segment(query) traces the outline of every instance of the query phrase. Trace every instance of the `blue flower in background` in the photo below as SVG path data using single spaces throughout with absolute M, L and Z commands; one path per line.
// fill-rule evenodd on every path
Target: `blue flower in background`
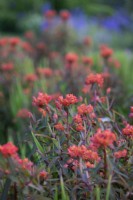
M 41 24 L 40 23 L 40 27 L 41 31 L 45 31 L 47 29 L 52 29 L 56 27 L 56 25 L 57 27 L 60 21 L 60 18 L 58 16 L 54 18 L 50 23 L 44 18 Z
M 40 28 L 42 32 L 43 31 L 47 29 L 48 29 L 49 26 L 47 22 L 43 22 L 40 24 Z
M 132 26 L 131 27 L 132 21 L 131 19 L 125 11 L 121 10 L 119 11 L 116 12 L 116 14 L 115 12 L 113 16 L 108 17 L 104 19 L 103 18 L 102 24 L 104 28 L 111 30 L 117 31 L 121 31 L 125 29 L 130 29 Z
M 131 18 L 124 10 L 118 10 L 111 16 L 100 19 L 99 18 L 95 16 L 91 17 L 86 15 L 83 10 L 79 8 L 74 8 L 76 9 L 71 10 L 71 17 L 68 22 L 71 27 L 77 32 L 79 36 L 84 37 L 93 26 L 94 29 L 94 26 L 100 26 L 100 28 L 102 28 L 111 31 L 109 30 L 116 32 L 120 32 L 127 29 L 133 31 L 133 25 L 132 27 L 133 22 Z M 50 3 L 48 2 L 42 6 L 41 11 L 43 13 L 47 11 L 48 10 L 52 9 L 52 7 Z M 47 21 L 44 20 L 41 25 L 41 30 L 44 30 L 48 28 L 48 26 Z M 59 18 L 57 16 L 53 21 L 52 27 L 56 26 L 59 22 Z
M 104 28 L 111 30 L 120 31 L 120 27 L 118 22 L 112 18 L 104 20 L 102 24 Z
M 43 13 L 47 11 L 52 9 L 51 3 L 50 2 L 46 2 L 46 3 L 42 5 L 41 9 L 41 13 Z
M 86 35 L 86 30 L 87 32 L 89 22 L 89 18 L 85 14 L 80 8 L 76 8 L 72 10 L 71 11 L 71 18 L 69 19 L 69 23 L 78 34 L 79 36 L 83 35 L 82 36 Z

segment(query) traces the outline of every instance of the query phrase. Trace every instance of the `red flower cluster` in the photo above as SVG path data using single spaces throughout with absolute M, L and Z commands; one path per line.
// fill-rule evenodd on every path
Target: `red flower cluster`
M 94 161 L 98 162 L 100 159 L 100 158 L 97 153 L 97 152 L 87 149 L 86 146 L 82 145 L 83 146 L 79 146 L 73 145 L 74 146 L 70 146 L 68 149 L 68 154 L 73 158 L 81 158 L 85 161 L 89 161 L 88 160 L 92 162 L 96 162 Z
M 92 105 L 88 105 L 82 104 L 81 105 L 77 107 L 78 111 L 78 114 L 83 115 L 89 114 L 93 112 L 94 110 L 93 106 Z
M 89 168 L 94 168 L 95 166 L 93 163 L 92 165 L 89 161 L 85 163 L 86 167 Z
M 107 46 L 106 45 L 102 45 L 100 48 L 100 54 L 102 57 L 107 59 L 108 58 L 113 54 L 113 50 Z
M 78 101 L 77 97 L 72 94 L 67 94 L 65 98 L 62 97 L 64 96 L 59 96 L 58 99 L 59 104 L 65 106 L 69 106 L 78 102 Z
M 73 118 L 74 122 L 77 123 L 82 123 L 82 119 L 80 115 L 78 114 L 76 114 Z
M 76 158 L 77 157 L 81 157 L 84 152 L 86 151 L 86 147 L 84 145 L 80 146 L 72 145 L 74 146 L 70 146 L 68 149 L 68 153 L 71 157 Z
M 56 13 L 56 11 L 54 10 L 49 10 L 45 12 L 44 15 L 47 19 L 51 19 L 55 17 Z
M 11 37 L 13 38 L 9 38 L 9 44 L 14 47 L 14 46 L 18 45 L 21 41 L 20 38 L 16 37 Z
M 74 63 L 78 61 L 78 55 L 75 53 L 67 53 L 65 57 L 66 62 L 68 62 L 70 64 Z
M 108 89 L 107 87 L 106 93 L 109 94 L 110 94 L 111 90 L 110 86 Z
M 103 130 L 103 131 L 100 129 L 98 129 L 98 130 L 95 134 L 91 139 L 92 142 L 94 146 L 98 148 L 101 147 L 106 147 L 112 145 L 116 140 L 116 135 L 112 132 L 109 130 Z
M 129 124 L 126 125 L 126 126 L 122 131 L 124 135 L 131 137 L 133 137 L 133 126 Z
M 127 155 L 127 150 L 125 148 L 124 150 L 115 152 L 114 154 L 115 158 L 119 158 L 117 159 L 124 157 L 128 156 Z
M 85 82 L 85 84 L 90 85 L 95 84 L 95 83 L 99 85 L 99 87 L 103 87 L 104 80 L 102 74 L 91 74 L 87 76 Z
M 4 37 L 0 39 L 0 47 L 2 47 L 8 44 L 9 38 L 8 37 Z
M 60 123 L 58 123 L 54 126 L 55 128 L 56 129 L 60 131 L 64 131 L 65 129 L 63 125 L 59 122 Z
M 133 106 L 130 107 L 130 112 L 133 113 Z
M 37 97 L 33 97 L 33 105 L 34 105 L 41 108 L 42 107 L 45 105 L 48 105 L 51 100 L 52 100 L 51 96 L 45 93 L 43 93 L 39 92 Z
M 8 47 L 6 50 L 5 54 L 4 51 L 5 48 L 3 48 L 3 52 L 0 53 L 2 53 L 7 56 L 8 56 L 11 51 L 13 54 L 13 51 L 16 55 L 16 51 L 14 51 L 16 47 L 17 49 L 18 45 L 20 47 L 24 50 L 28 52 L 32 52 L 33 50 L 31 45 L 27 42 L 22 41 L 20 38 L 16 37 L 5 37 L 1 39 L 0 40 L 0 47 Z
M 130 107 L 130 112 L 129 117 L 132 118 L 133 118 L 133 106 Z
M 14 68 L 14 66 L 12 62 L 8 62 L 10 63 L 6 63 L 2 64 L 1 68 L 3 72 L 4 71 L 12 71 Z
M 51 77 L 53 73 L 52 69 L 48 68 L 44 68 L 38 67 L 37 69 L 37 73 L 41 76 Z
M 17 154 L 15 153 L 19 150 L 18 149 L 12 142 L 9 142 L 3 145 L 0 145 L 0 153 L 5 157 L 13 156 L 15 154 Z
M 29 158 L 20 159 L 19 157 L 18 160 L 16 160 L 21 167 L 22 169 L 27 170 L 31 170 L 31 169 L 33 165 L 33 163 L 32 162 L 27 159 Z
M 120 62 L 118 60 L 111 57 L 109 57 L 108 62 L 110 64 L 114 67 L 116 68 L 120 68 L 121 66 Z
M 31 173 L 31 171 L 33 164 L 28 158 L 21 159 L 17 153 L 16 153 L 12 155 L 12 159 L 13 161 L 17 166 L 16 165 L 16 170 L 18 170 L 20 168 L 24 170 L 29 170 Z
M 79 161 L 71 158 L 66 162 L 68 163 L 64 165 L 65 168 L 69 168 L 73 170 L 76 170 L 79 166 Z
M 84 129 L 84 125 L 83 127 L 82 123 L 76 123 L 75 126 L 76 126 L 76 130 L 79 131 L 83 131 Z
M 42 115 L 44 117 L 45 117 L 47 113 L 46 110 L 42 109 L 44 108 L 39 107 L 38 110 Z
M 93 64 L 93 59 L 91 57 L 83 56 L 82 58 L 82 62 L 86 65 L 92 66 Z
M 17 117 L 22 118 L 29 118 L 33 115 L 32 114 L 28 109 L 22 109 L 18 111 L 17 116 Z
M 48 173 L 46 171 L 42 170 L 39 175 L 40 178 L 42 179 L 46 179 L 48 175 Z
M 6 158 L 11 157 L 12 160 L 16 166 L 15 170 L 16 169 L 17 170 L 21 169 L 25 170 L 29 170 L 31 173 L 31 171 L 33 164 L 31 161 L 26 158 L 22 159 L 21 159 L 17 153 L 18 149 L 12 142 L 9 142 L 5 144 L 0 146 L 0 153 Z M 8 172 L 10 173 L 9 169 Z
M 25 74 L 24 80 L 28 82 L 33 82 L 37 80 L 37 76 L 34 74 L 27 74 L 26 76 Z
M 84 129 L 83 125 L 82 124 L 82 119 L 80 115 L 78 114 L 77 114 L 73 117 L 74 123 L 75 121 L 76 130 L 79 131 L 83 131 Z
M 66 10 L 64 10 L 60 12 L 60 17 L 61 17 L 63 21 L 67 21 L 70 17 L 70 12 Z
M 24 51 L 32 53 L 30 52 L 33 52 L 33 49 L 31 45 L 27 42 L 21 42 L 21 46 Z

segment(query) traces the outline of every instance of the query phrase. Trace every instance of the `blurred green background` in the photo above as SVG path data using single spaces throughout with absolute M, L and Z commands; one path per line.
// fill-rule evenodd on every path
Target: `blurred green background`
M 120 8 L 124 9 L 124 10 L 128 11 L 129 14 L 132 15 L 133 5 L 133 1 L 131 0 L 108 0 L 110 1 L 104 0 L 76 0 L 48 0 L 50 1 L 44 0 L 0 0 L 0 31 L 3 32 L 21 32 L 22 30 L 19 23 L 20 23 L 21 19 L 30 14 L 40 14 L 43 7 L 45 3 L 50 3 L 53 9 L 57 10 L 58 11 L 62 9 L 72 9 L 78 7 L 80 7 L 87 15 L 104 16 L 113 14 L 113 12 Z

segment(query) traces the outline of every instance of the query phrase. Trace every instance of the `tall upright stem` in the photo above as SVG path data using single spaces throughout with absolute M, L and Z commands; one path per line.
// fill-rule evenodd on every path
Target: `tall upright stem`
M 17 185 L 18 184 L 14 183 L 14 200 L 15 200 L 19 199 L 17 197 Z
M 108 178 L 107 177 L 107 156 L 105 146 L 103 150 L 104 154 L 104 179 Z

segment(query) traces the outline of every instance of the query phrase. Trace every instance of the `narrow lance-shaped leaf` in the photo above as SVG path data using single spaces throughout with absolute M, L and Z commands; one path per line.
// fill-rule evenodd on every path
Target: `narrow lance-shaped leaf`
M 31 132 L 32 136 L 38 150 L 42 153 L 44 152 L 44 151 L 41 145 L 35 136 L 33 132 Z

